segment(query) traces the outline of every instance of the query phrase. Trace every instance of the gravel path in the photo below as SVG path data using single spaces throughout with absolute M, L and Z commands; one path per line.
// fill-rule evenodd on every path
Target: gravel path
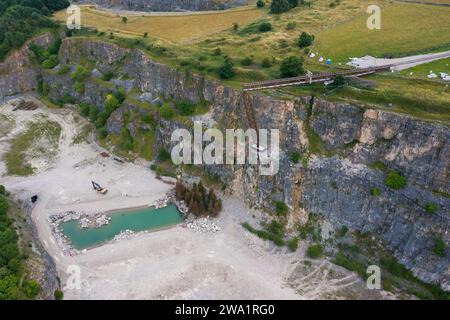
M 347 64 L 353 66 L 359 68 L 366 68 L 378 66 L 395 65 L 394 70 L 398 71 L 410 68 L 415 66 L 433 61 L 450 57 L 450 50 L 444 52 L 419 55 L 391 59 L 377 58 L 371 56 L 367 56 L 360 58 L 355 59 Z

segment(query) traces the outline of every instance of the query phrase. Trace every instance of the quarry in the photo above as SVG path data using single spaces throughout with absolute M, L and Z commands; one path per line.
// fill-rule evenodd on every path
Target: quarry
M 146 35 L 123 37 L 117 31 L 94 29 L 44 31 L 30 39 L 0 62 L 0 183 L 8 192 L 8 199 L 24 212 L 32 238 L 25 245 L 43 260 L 40 275 L 41 299 L 52 299 L 59 289 L 67 300 L 113 299 L 249 300 L 372 299 L 447 299 L 450 288 L 449 178 L 450 134 L 448 123 L 448 86 L 445 79 L 412 78 L 424 68 L 444 72 L 449 49 L 397 58 L 351 60 L 362 64 L 328 66 L 308 59 L 302 47 L 305 71 L 295 76 L 279 75 L 272 67 L 260 67 L 256 50 L 252 61 L 228 66 L 238 45 L 217 38 L 223 34 L 246 39 L 242 46 L 265 41 L 244 38 L 255 29 L 250 27 L 231 27 L 190 45 L 180 45 Z M 246 1 L 99 1 L 77 1 L 107 10 L 156 11 L 267 10 Z M 381 288 L 373 291 L 366 283 L 369 265 L 381 267 Z M 422 89 L 432 97 L 427 105 L 414 98 Z M 310 8 L 299 6 L 281 16 L 309 13 Z M 187 310 L 183 304 L 180 314 L 208 314 L 208 310 Z M 80 285 L 73 285 L 73 270 L 77 270 Z M 413 83 L 419 88 L 412 93 L 404 88 Z M 230 69 L 236 73 L 230 78 L 212 76 L 227 74 Z M 391 92 L 379 92 L 388 80 Z M 276 66 L 283 64 L 279 58 L 268 61 Z M 320 2 L 311 9 L 323 12 Z M 261 137 L 276 130 L 269 140 Z M 325 50 L 319 36 L 318 49 Z M 288 50 L 283 46 L 266 50 Z M 250 157 L 256 161 L 238 161 Z

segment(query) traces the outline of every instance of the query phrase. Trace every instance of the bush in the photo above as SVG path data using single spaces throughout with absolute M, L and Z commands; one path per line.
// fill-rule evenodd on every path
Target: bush
M 84 93 L 85 89 L 85 87 L 84 83 L 80 82 L 76 82 L 73 87 L 75 92 L 79 94 L 80 94 Z
M 405 188 L 407 184 L 407 181 L 405 177 L 401 175 L 401 173 L 397 171 L 390 171 L 387 175 L 385 181 L 385 185 L 393 189 L 397 190 Z
M 159 153 L 159 159 L 162 163 L 163 162 L 167 161 L 171 159 L 171 154 L 165 149 L 161 149 Z
M 132 150 L 133 148 L 134 140 L 128 128 L 124 127 L 123 129 L 122 127 L 121 133 L 119 139 L 119 146 L 126 150 Z
M 337 230 L 336 235 L 336 237 L 341 238 L 345 237 L 348 232 L 348 227 L 344 225 L 345 226 L 343 226 Z
M 300 153 L 295 151 L 295 153 L 294 151 L 291 155 L 291 161 L 296 164 L 298 164 L 300 160 L 301 156 L 300 157 Z
M 426 211 L 433 214 L 437 212 L 439 208 L 438 204 L 432 202 L 428 202 L 430 203 L 427 203 L 425 207 Z
M 222 54 L 222 50 L 219 48 L 215 48 L 213 51 L 213 55 L 216 56 L 220 56 Z
M 69 73 L 70 69 L 70 66 L 65 64 L 66 65 L 62 65 L 58 71 L 57 74 L 60 75 L 64 75 L 68 73 Z
M 244 66 L 248 66 L 252 64 L 253 62 L 252 58 L 248 57 L 245 57 L 245 58 L 241 60 L 241 64 Z
M 89 116 L 90 108 L 92 106 L 86 103 L 80 103 L 79 105 L 79 109 L 82 116 L 87 117 Z
M 272 30 L 272 24 L 268 22 L 262 22 L 258 27 L 258 31 L 263 32 L 267 32 Z
M 261 66 L 264 68 L 270 68 L 272 65 L 272 63 L 270 59 L 268 58 L 264 58 L 262 61 Z
M 263 0 L 259 0 L 256 2 L 256 6 L 259 8 L 261 8 L 265 7 L 265 1 Z
M 345 83 L 345 77 L 341 75 L 337 75 L 339 76 L 336 76 L 332 85 L 333 87 L 340 88 L 344 87 Z
M 128 21 L 128 19 L 125 15 L 123 18 L 122 16 L 122 21 L 123 23 L 127 23 Z
M 313 245 L 309 246 L 306 252 L 307 256 L 310 258 L 315 259 L 321 257 L 323 253 L 323 246 L 319 244 L 315 244 L 317 245 Z
M 239 24 L 235 22 L 232 24 L 233 31 L 235 31 L 235 32 L 239 30 Z
M 53 69 L 58 63 L 58 57 L 55 55 L 51 55 L 49 58 L 42 62 L 42 67 L 46 69 Z
M 293 30 L 297 27 L 297 23 L 295 22 L 290 22 L 287 24 L 285 29 L 288 30 Z
M 55 290 L 54 294 L 55 300 L 63 300 L 64 296 L 63 292 L 61 290 L 57 289 L 58 290 Z
M 219 76 L 223 79 L 230 79 L 235 76 L 235 71 L 233 63 L 228 59 L 226 59 L 224 63 L 219 69 Z
M 370 194 L 375 197 L 377 197 L 381 195 L 381 191 L 380 189 L 375 187 L 376 188 L 372 188 L 370 191 Z
M 440 257 L 444 257 L 445 256 L 445 252 L 446 246 L 444 242 L 441 238 L 437 237 L 435 240 L 435 245 L 433 249 L 433 252 Z
M 344 253 L 340 252 L 338 252 L 335 258 L 335 259 L 334 263 L 351 271 L 353 271 L 360 275 L 360 276 L 364 278 L 367 277 L 366 271 L 367 267 L 363 264 L 355 260 L 352 260 L 345 255 Z
M 188 101 L 182 101 L 176 103 L 176 107 L 179 111 L 182 116 L 191 116 L 195 114 L 196 109 L 196 105 Z
M 299 238 L 295 237 L 293 238 L 287 242 L 287 245 L 289 249 L 293 252 L 295 252 L 298 248 L 298 239 Z
M 288 209 L 287 205 L 283 202 L 278 201 L 275 205 L 276 209 L 276 211 L 277 215 L 282 216 L 286 216 L 288 211 Z
M 103 128 L 100 128 L 98 132 L 99 136 L 100 139 L 104 139 L 108 136 L 108 132 L 106 128 L 105 127 L 101 127 Z
M 104 73 L 101 78 L 104 81 L 109 81 L 114 77 L 114 73 L 112 71 L 108 71 Z
M 314 36 L 307 33 L 306 32 L 302 32 L 299 38 L 299 47 L 301 48 L 305 48 L 311 46 L 313 42 L 315 37 Z
M 162 118 L 168 120 L 172 119 L 175 115 L 175 112 L 169 105 L 165 104 L 161 107 L 160 112 L 160 114 Z
M 2 185 L 0 185 L 0 195 L 5 196 L 7 195 L 6 190 L 6 188 Z
M 98 110 L 96 106 L 94 105 L 89 105 L 89 110 L 88 117 L 91 122 L 95 123 L 95 122 L 97 119 L 98 114 Z
M 294 77 L 299 76 L 299 75 L 304 73 L 303 64 L 303 59 L 296 56 L 291 56 L 289 57 L 284 59 L 280 67 L 280 71 L 282 76 L 285 77 Z
M 89 75 L 89 71 L 85 70 L 83 66 L 79 65 L 78 64 L 75 70 L 71 75 L 72 80 L 79 82 L 80 82 L 84 81 Z
M 31 299 L 36 298 L 40 291 L 40 287 L 39 283 L 35 280 L 29 280 L 31 281 L 26 281 L 24 285 L 24 291 L 26 296 Z
M 9 205 L 7 199 L 3 196 L 1 196 L 0 199 L 0 215 L 6 215 L 7 212 L 9 208 Z

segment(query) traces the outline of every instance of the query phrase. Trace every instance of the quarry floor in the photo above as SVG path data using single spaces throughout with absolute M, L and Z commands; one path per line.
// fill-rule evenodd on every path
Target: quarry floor
M 0 106 L 0 114 L 15 117 L 15 126 L 8 134 L 0 137 L 0 159 L 8 150 L 11 140 L 26 129 L 26 123 L 42 113 L 60 124 L 62 129 L 58 155 L 51 161 L 32 161 L 37 170 L 34 175 L 27 177 L 7 176 L 4 160 L 0 160 L 0 182 L 18 199 L 28 201 L 32 195 L 38 195 L 39 199 L 32 213 L 32 217 L 44 246 L 55 261 L 66 299 L 322 299 L 389 299 L 394 297 L 383 291 L 367 290 L 364 282 L 355 274 L 336 266 L 325 260 L 308 260 L 304 256 L 308 244 L 300 242 L 298 250 L 294 253 L 261 240 L 242 228 L 241 223 L 247 221 L 254 223 L 262 213 L 249 209 L 238 196 L 229 195 L 224 198 L 224 208 L 216 223 L 222 228 L 220 233 L 200 234 L 179 226 L 170 229 L 147 233 L 121 241 L 100 246 L 73 257 L 64 255 L 53 237 L 47 217 L 53 214 L 70 210 L 92 212 L 149 205 L 164 195 L 172 186 L 157 179 L 146 161 L 120 164 L 111 158 L 103 158 L 98 154 L 104 150 L 94 142 L 72 143 L 84 121 L 77 113 L 69 109 L 49 109 L 38 101 L 40 109 L 32 111 L 14 111 L 9 102 Z M 91 179 L 110 189 L 106 196 L 99 195 L 92 190 Z M 81 286 L 74 282 L 73 266 L 80 268 Z M 29 96 L 25 99 L 35 99 Z

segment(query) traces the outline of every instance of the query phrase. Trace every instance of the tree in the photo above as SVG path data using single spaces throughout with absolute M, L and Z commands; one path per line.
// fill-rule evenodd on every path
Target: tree
M 270 13 L 274 14 L 278 14 L 289 11 L 291 8 L 291 6 L 288 0 L 273 0 L 271 4 L 270 11 Z
M 263 0 L 259 0 L 256 2 L 256 6 L 259 8 L 261 8 L 265 6 L 265 1 Z
M 235 76 L 236 71 L 235 73 L 234 65 L 230 59 L 226 58 L 224 63 L 219 69 L 219 76 L 223 79 L 230 79 Z
M 313 44 L 315 38 L 314 35 L 311 35 L 306 32 L 302 32 L 299 38 L 299 42 L 298 43 L 300 48 L 305 48 Z
M 125 15 L 123 18 L 122 16 L 122 21 L 123 23 L 127 23 L 128 21 L 128 19 Z
M 280 67 L 280 71 L 283 77 L 294 77 L 304 73 L 303 64 L 303 59 L 296 56 L 290 56 L 282 61 L 282 63 Z
M 239 28 L 239 24 L 235 22 L 232 24 L 233 30 L 233 31 L 237 32 Z

